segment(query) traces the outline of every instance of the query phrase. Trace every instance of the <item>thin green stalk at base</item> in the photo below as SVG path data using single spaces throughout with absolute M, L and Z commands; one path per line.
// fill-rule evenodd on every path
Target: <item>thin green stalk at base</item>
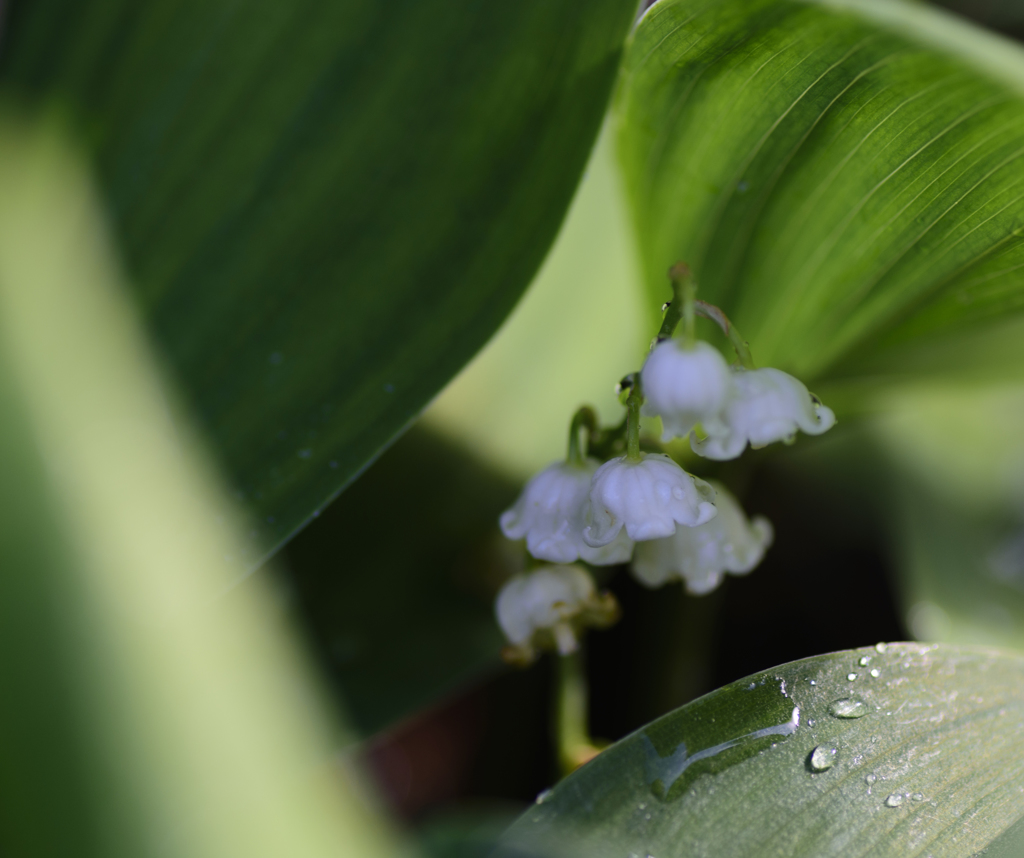
M 554 728 L 559 767 L 563 776 L 571 773 L 597 755 L 602 749 L 593 742 L 589 735 L 588 718 L 589 691 L 583 668 L 582 654 L 578 651 L 557 658 L 555 709 L 555 721 Z

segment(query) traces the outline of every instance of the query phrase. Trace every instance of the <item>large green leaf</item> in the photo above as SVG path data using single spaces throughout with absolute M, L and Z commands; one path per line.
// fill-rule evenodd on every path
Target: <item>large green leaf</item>
M 21 99 L 61 103 L 90 136 L 111 216 L 149 325 L 253 512 L 255 551 L 284 540 L 384 447 L 497 328 L 537 268 L 561 221 L 601 120 L 635 0 L 588 0 L 343 2 L 132 2 L 128 0 L 15 0 L 5 28 L 0 81 Z
M 523 480 L 564 453 L 570 415 L 584 402 L 593 406 L 606 424 L 618 423 L 623 412 L 614 383 L 639 366 L 655 328 L 650 326 L 619 172 L 615 163 L 613 135 L 607 130 L 601 133 L 559 236 L 529 290 L 498 333 L 457 378 L 452 381 L 424 414 L 425 422 L 508 475 Z
M 0 472 L 0 677 L 5 703 L 0 708 L 0 854 L 21 857 L 150 858 L 382 856 L 398 852 L 344 766 L 332 763 L 340 743 L 278 602 L 257 576 L 226 594 L 242 569 L 236 516 L 188 432 L 168 419 L 176 405 L 161 383 L 153 355 L 125 297 L 97 197 L 79 158 L 46 129 L 27 129 L 0 115 Z
M 808 378 L 898 370 L 912 345 L 937 342 L 950 332 L 990 323 L 1024 308 L 1024 50 L 930 7 L 891 0 L 723 0 L 662 0 L 650 9 L 629 42 L 617 107 L 621 146 L 648 282 L 658 298 L 666 296 L 664 269 L 679 258 L 696 270 L 704 297 L 724 307 L 751 342 L 758 362 L 786 366 Z
M 900 644 L 836 653 L 795 662 L 726 686 L 660 719 L 613 746 L 541 798 L 506 834 L 507 853 L 571 856 L 773 856 L 967 856 L 984 847 L 1024 817 L 1024 657 L 999 651 L 935 645 Z M 843 610 L 842 604 L 821 604 L 822 612 Z

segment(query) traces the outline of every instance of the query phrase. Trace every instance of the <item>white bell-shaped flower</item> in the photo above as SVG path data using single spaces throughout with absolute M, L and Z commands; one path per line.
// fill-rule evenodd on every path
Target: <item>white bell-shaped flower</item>
M 810 434 L 822 434 L 835 424 L 834 413 L 810 395 L 805 385 L 793 376 L 774 368 L 747 369 L 732 367 L 733 391 L 721 415 L 724 429 L 714 428 L 703 441 L 691 434 L 691 447 L 697 454 L 711 459 L 724 460 L 737 458 L 749 443 L 754 449 L 778 441 L 792 442 L 798 429 Z
M 578 464 L 564 461 L 554 463 L 531 478 L 513 507 L 502 514 L 499 521 L 503 533 L 510 539 L 526 539 L 528 551 L 535 557 L 555 563 L 570 563 L 580 559 L 595 565 L 609 565 L 627 562 L 631 555 L 633 543 L 624 532 L 606 545 L 594 547 L 582 540 L 592 478 L 599 467 L 599 462 L 589 458 Z
M 687 473 L 666 454 L 641 454 L 640 459 L 634 461 L 624 457 L 613 459 L 602 465 L 594 475 L 590 492 L 590 523 L 583 531 L 583 538 L 589 545 L 600 546 L 612 543 L 624 530 L 630 539 L 638 541 L 666 537 L 674 533 L 678 524 L 691 527 L 703 524 L 716 515 L 714 489 L 706 482 Z
M 724 431 L 720 416 L 732 390 L 732 379 L 727 362 L 718 350 L 706 342 L 698 341 L 691 347 L 687 347 L 673 337 L 657 345 L 649 355 L 641 372 L 642 389 L 645 400 L 642 413 L 646 416 L 660 416 L 663 424 L 663 442 L 678 437 L 686 437 L 697 423 L 701 423 L 706 433 L 714 435 Z
M 648 587 L 656 588 L 673 579 L 683 579 L 690 594 L 701 595 L 711 592 L 720 584 L 726 572 L 741 575 L 749 572 L 760 563 L 773 538 L 773 529 L 768 519 L 758 516 L 749 521 L 738 502 L 722 485 L 714 481 L 718 513 L 711 521 L 692 528 L 679 527 L 671 537 L 637 543 L 632 568 L 635 576 Z
M 576 650 L 578 631 L 587 626 L 603 627 L 611 624 L 618 616 L 618 607 L 612 595 L 597 593 L 593 580 L 587 571 L 577 565 L 543 567 L 515 576 L 506 583 L 498 594 L 495 605 L 497 620 L 510 644 L 503 653 L 506 660 L 517 663 L 530 663 L 538 650 L 554 648 L 564 655 Z

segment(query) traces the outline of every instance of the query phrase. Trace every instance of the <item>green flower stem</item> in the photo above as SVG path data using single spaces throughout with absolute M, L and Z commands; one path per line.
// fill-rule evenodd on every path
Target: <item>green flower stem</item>
M 583 669 L 583 661 L 580 652 L 557 657 L 557 667 L 555 705 L 555 735 L 559 766 L 563 775 L 570 774 L 598 753 L 601 749 L 595 745 L 589 736 L 588 715 L 589 690 Z
M 634 373 L 632 386 L 626 402 L 627 414 L 627 422 L 626 437 L 627 443 L 626 460 L 635 462 L 641 459 L 640 446 L 640 411 L 643 400 L 639 373 Z
M 694 306 L 696 286 L 689 268 L 684 262 L 678 262 L 669 269 L 669 277 L 672 283 L 673 299 L 667 308 L 657 339 L 661 341 L 671 337 L 680 321 L 684 321 L 684 342 L 690 347 L 695 341 L 695 315 Z
M 730 341 L 743 367 L 747 369 L 754 369 L 755 365 L 749 348 L 749 344 L 744 340 L 735 327 L 721 309 L 716 306 L 703 301 L 698 300 L 693 303 L 696 314 L 716 322 Z
M 586 428 L 588 437 L 588 449 L 598 428 L 598 423 L 595 411 L 590 406 L 582 406 L 574 415 L 570 424 L 567 461 L 571 464 L 583 465 L 585 456 L 579 441 L 581 429 Z

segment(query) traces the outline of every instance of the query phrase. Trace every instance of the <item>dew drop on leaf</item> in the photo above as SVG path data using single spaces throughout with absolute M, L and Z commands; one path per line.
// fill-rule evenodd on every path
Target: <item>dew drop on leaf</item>
M 825 745 L 819 745 L 812 750 L 809 759 L 809 764 L 811 769 L 815 772 L 822 772 L 831 768 L 835 761 L 836 749 Z
M 861 699 L 854 697 L 836 699 L 830 704 L 829 711 L 835 717 L 845 719 L 852 719 L 859 718 L 867 714 L 869 709 L 866 703 Z

